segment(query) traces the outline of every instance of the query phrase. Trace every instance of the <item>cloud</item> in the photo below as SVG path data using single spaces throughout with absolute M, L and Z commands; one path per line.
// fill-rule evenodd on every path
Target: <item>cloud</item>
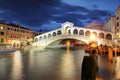
M 87 5 L 86 7 L 80 6 L 71 5 L 61 2 L 63 1 L 57 0 L 24 0 L 1 0 L 0 5 L 0 19 L 3 19 L 9 22 L 14 22 L 18 24 L 21 24 L 27 26 L 32 26 L 35 30 L 44 28 L 42 29 L 48 28 L 48 30 L 55 29 L 56 29 L 57 26 L 55 25 L 59 25 L 61 23 L 68 21 L 72 22 L 77 26 L 83 26 L 87 24 L 89 22 L 93 20 L 104 21 L 110 12 L 106 10 L 98 10 L 98 5 L 96 5 L 92 4 L 93 10 L 89 9 L 89 8 Z M 50 27 L 49 28 L 46 26 L 50 25 Z M 2 11 L 6 12 L 3 14 L 2 14 L 3 12 Z M 83 3 L 78 3 L 81 4 Z

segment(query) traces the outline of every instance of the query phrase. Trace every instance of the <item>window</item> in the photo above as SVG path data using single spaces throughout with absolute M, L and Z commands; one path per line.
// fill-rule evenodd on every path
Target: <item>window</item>
M 2 37 L 0 41 L 1 42 L 3 43 L 4 41 Z
M 0 35 L 4 35 L 4 32 L 0 32 Z
M 117 28 L 119 26 L 119 22 L 117 22 Z
M 117 17 L 117 20 L 119 20 L 119 17 Z

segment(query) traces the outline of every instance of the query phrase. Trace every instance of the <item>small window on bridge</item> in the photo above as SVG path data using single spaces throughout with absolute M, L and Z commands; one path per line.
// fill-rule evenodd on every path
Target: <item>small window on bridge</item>
M 98 38 L 104 39 L 104 33 L 99 33 Z
M 42 38 L 40 35 L 39 40 L 39 41 L 43 39 Z
M 38 42 L 38 38 L 35 38 L 35 42 Z
M 57 33 L 57 35 L 61 35 L 62 34 L 61 30 L 58 30 Z
M 53 36 L 56 36 L 56 32 L 53 32 Z
M 84 35 L 84 31 L 82 30 L 80 30 L 79 33 L 79 35 Z
M 76 29 L 74 29 L 73 34 L 78 34 L 78 30 Z
M 86 37 L 90 37 L 90 31 L 86 31 L 85 34 Z
M 112 35 L 111 34 L 107 34 L 106 37 L 106 39 L 111 40 L 112 40 Z
M 48 38 L 51 38 L 51 34 L 48 34 Z

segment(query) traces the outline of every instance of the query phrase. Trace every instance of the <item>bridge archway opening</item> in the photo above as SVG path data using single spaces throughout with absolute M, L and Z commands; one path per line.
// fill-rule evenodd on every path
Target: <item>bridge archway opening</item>
M 53 37 L 56 36 L 56 32 L 53 32 Z
M 84 31 L 82 30 L 80 30 L 79 33 L 79 35 L 84 35 Z
M 85 34 L 86 37 L 90 37 L 90 31 L 86 31 Z
M 104 33 L 99 33 L 98 38 L 104 39 Z
M 58 30 L 57 33 L 57 35 L 61 35 L 62 34 L 61 30 Z
M 78 34 L 78 30 L 76 29 L 74 29 L 73 34 Z
M 92 32 L 92 35 L 93 33 L 96 39 L 97 37 L 97 32 Z
M 108 33 L 106 36 L 106 39 L 111 40 L 112 40 L 112 35 Z
M 51 38 L 51 34 L 49 32 L 48 37 L 49 38 Z

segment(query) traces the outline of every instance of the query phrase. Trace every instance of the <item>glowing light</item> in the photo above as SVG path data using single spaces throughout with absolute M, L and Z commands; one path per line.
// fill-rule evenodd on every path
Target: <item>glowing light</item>
M 93 40 L 96 38 L 94 34 L 91 34 L 90 39 Z
M 67 49 L 66 53 L 69 53 L 70 49 L 70 41 L 68 40 L 67 39 L 66 44 Z
M 3 26 L 1 26 L 0 29 L 3 29 Z

